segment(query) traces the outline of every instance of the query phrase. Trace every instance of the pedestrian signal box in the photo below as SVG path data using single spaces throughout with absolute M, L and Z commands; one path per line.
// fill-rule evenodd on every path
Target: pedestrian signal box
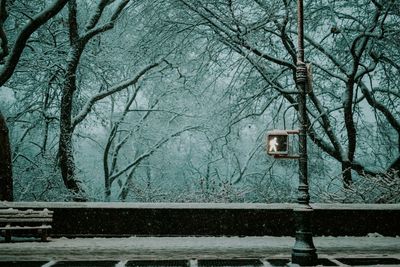
M 299 157 L 298 155 L 293 154 L 293 151 L 290 151 L 290 140 L 289 135 L 298 134 L 299 134 L 299 130 L 272 130 L 267 133 L 266 142 L 266 146 L 267 154 L 274 156 L 276 158 L 286 158 L 295 159 Z
M 282 130 L 274 130 L 269 132 L 268 131 L 266 143 L 267 149 L 267 153 L 270 155 L 288 155 L 289 151 L 288 137 L 288 133 L 286 131 Z

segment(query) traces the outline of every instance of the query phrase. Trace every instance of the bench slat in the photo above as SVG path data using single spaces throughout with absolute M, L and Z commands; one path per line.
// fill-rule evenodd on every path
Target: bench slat
M 49 225 L 42 225 L 40 226 L 10 226 L 0 227 L 0 230 L 23 230 L 40 229 L 49 229 L 53 228 Z
M 6 213 L 0 214 L 0 220 L 16 218 L 17 219 L 21 218 L 34 219 L 47 218 L 52 219 L 53 215 L 53 213 L 43 212 L 35 212 L 37 213 L 29 212 L 19 212 L 15 213 Z
M 53 211 L 47 210 L 48 209 L 40 210 L 25 210 L 7 209 L 0 209 L 0 215 L 5 214 L 53 214 Z
M 32 215 L 21 215 L 23 216 L 17 215 L 0 215 L 0 220 L 2 219 L 19 218 L 33 218 L 31 219 L 40 218 L 51 218 L 54 216 L 42 215 L 44 216 Z
M 46 216 L 52 216 L 54 215 L 50 213 L 46 213 L 40 212 L 42 213 L 4 213 L 0 214 L 0 217 L 9 216 L 39 216 L 37 217 Z
M 54 215 L 51 213 L 2 213 L 1 215 L 0 213 L 0 217 L 15 216 L 24 216 L 28 217 L 31 216 L 44 217 L 42 216 L 47 217 L 51 217 Z
M 30 222 L 34 223 L 39 222 L 52 222 L 52 218 L 34 218 L 36 219 L 30 218 L 1 218 L 0 221 L 0 223 L 9 223 L 13 222 L 17 223 L 24 222 Z

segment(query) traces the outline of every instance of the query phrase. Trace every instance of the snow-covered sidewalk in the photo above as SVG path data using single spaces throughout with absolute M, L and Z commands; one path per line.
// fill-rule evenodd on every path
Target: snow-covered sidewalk
M 295 239 L 291 237 L 267 237 L 140 237 L 118 238 L 78 238 L 70 239 L 64 238 L 50 239 L 50 242 L 35 242 L 18 240 L 12 243 L 5 243 L 0 240 L 0 256 L 2 261 L 9 260 L 124 260 L 147 259 L 208 259 L 223 258 L 227 259 L 244 258 L 290 257 L 292 247 Z M 400 257 L 400 237 L 385 237 L 372 235 L 367 237 L 315 237 L 314 242 L 319 255 L 352 256 L 361 255 L 365 256 L 376 255 Z

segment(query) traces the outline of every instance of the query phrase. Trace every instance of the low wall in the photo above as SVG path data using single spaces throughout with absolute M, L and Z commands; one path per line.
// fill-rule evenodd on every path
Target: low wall
M 70 203 L 48 202 L 0 202 L 0 208 L 15 208 L 26 209 L 47 208 L 54 211 L 54 216 L 52 236 L 64 236 L 68 237 L 85 236 L 187 236 L 294 236 L 293 208 L 296 204 L 233 204 L 211 203 Z M 376 233 L 386 236 L 400 236 L 400 205 L 394 204 L 356 204 L 313 204 L 313 235 L 318 236 L 364 236 L 370 233 Z

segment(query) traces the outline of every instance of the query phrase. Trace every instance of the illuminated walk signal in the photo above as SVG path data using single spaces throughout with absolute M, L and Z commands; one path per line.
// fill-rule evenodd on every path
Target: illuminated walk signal
M 300 132 L 297 130 L 272 130 L 267 133 L 266 144 L 266 146 L 267 154 L 271 155 L 277 158 L 298 158 L 298 155 L 290 155 L 289 146 L 290 148 L 289 135 L 293 134 L 297 134 Z
M 270 155 L 287 155 L 289 152 L 288 139 L 288 135 L 286 131 L 280 130 L 276 130 L 269 132 L 267 135 L 266 146 L 267 144 L 267 153 Z

